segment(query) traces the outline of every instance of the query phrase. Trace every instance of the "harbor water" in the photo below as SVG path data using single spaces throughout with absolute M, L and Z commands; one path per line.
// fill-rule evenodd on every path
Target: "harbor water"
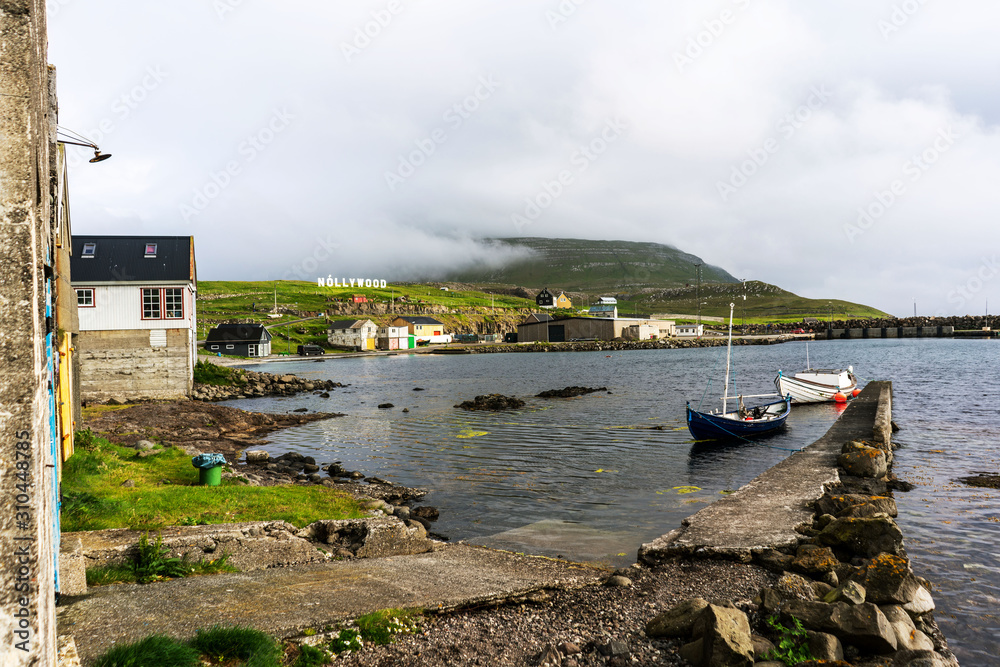
M 410 354 L 247 366 L 351 384 L 324 398 L 312 395 L 230 401 L 229 405 L 262 412 L 284 412 L 302 408 L 348 415 L 274 433 L 267 448 L 273 455 L 293 450 L 405 485 L 429 489 L 425 503 L 441 510 L 433 531 L 449 538 L 529 553 L 616 565 L 634 562 L 638 546 L 678 526 L 683 518 L 747 482 L 794 451 L 813 442 L 827 430 L 843 407 L 830 404 L 795 406 L 784 430 L 755 444 L 719 445 L 694 444 L 686 427 L 684 405 L 720 408 L 726 348 L 612 352 L 445 355 Z M 910 493 L 897 493 L 901 526 L 915 571 L 934 582 L 938 621 L 963 664 L 988 664 L 1000 651 L 1000 621 L 996 613 L 1000 582 L 1000 491 L 969 487 L 956 480 L 979 472 L 1000 473 L 1000 381 L 995 372 L 1000 350 L 995 340 L 899 340 L 819 341 L 808 344 L 813 368 L 853 366 L 859 378 L 894 381 L 894 419 L 902 429 L 897 435 L 896 474 L 917 485 Z M 795 372 L 805 367 L 805 343 L 733 348 L 737 392 L 750 395 L 772 392 L 776 371 Z M 489 414 L 455 409 L 455 404 L 489 392 L 517 396 L 527 401 L 524 409 Z M 538 392 L 570 386 L 605 387 L 609 390 L 570 399 L 535 399 Z

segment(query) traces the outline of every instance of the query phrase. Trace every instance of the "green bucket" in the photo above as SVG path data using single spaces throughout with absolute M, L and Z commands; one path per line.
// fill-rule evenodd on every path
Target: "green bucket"
M 199 484 L 206 486 L 219 486 L 221 482 L 221 477 L 222 465 L 206 468 L 199 468 Z

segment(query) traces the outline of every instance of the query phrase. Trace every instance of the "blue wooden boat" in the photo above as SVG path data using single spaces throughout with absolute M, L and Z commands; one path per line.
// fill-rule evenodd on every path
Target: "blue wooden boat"
M 772 432 L 784 426 L 787 417 L 791 409 L 791 399 L 787 397 L 785 399 L 752 408 L 725 413 L 697 412 L 687 405 L 687 422 L 689 430 L 696 440 L 714 440 L 750 438 Z
M 725 384 L 722 410 L 703 412 L 692 409 L 689 401 L 686 407 L 687 424 L 690 432 L 696 440 L 712 440 L 747 439 L 772 432 L 783 427 L 791 409 L 791 397 L 786 395 L 783 399 L 747 409 L 743 402 L 743 398 L 758 398 L 775 394 L 755 396 L 728 396 L 730 371 L 733 312 L 735 304 L 731 303 Z M 738 408 L 734 411 L 727 411 L 729 400 L 737 400 Z

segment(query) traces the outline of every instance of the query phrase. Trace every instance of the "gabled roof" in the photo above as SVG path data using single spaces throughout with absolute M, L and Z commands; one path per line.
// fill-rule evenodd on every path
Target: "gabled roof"
M 72 252 L 70 270 L 72 283 L 107 282 L 136 283 L 165 281 L 186 282 L 196 282 L 196 273 L 193 236 L 94 236 L 74 235 L 72 241 Z M 94 244 L 92 254 L 83 256 L 84 244 Z M 147 256 L 146 249 L 149 244 L 155 244 L 155 252 Z
M 369 320 L 349 319 L 347 320 L 340 320 L 329 323 L 328 329 L 333 330 L 341 330 L 354 329 L 363 327 L 367 323 L 375 324 Z
M 421 316 L 401 316 L 396 319 L 401 319 L 411 324 L 420 325 L 443 325 L 443 323 L 431 317 Z
M 227 343 L 240 342 L 254 343 L 271 341 L 272 336 L 263 325 L 254 323 L 229 323 L 218 325 L 209 332 L 206 338 L 206 343 L 218 343 L 223 342 Z
M 537 313 L 533 313 L 526 318 L 523 324 L 536 323 L 544 322 L 553 321 L 554 318 L 549 314 Z

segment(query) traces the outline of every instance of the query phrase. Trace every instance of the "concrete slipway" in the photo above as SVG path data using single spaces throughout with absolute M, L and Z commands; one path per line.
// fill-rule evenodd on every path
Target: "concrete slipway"
M 198 629 L 217 624 L 247 624 L 280 637 L 294 636 L 306 628 L 318 628 L 379 609 L 401 607 L 443 609 L 518 596 L 541 588 L 578 587 L 598 582 L 608 574 L 588 566 L 451 543 L 426 554 L 334 562 L 176 580 L 147 585 L 116 585 L 91 589 L 86 595 L 66 600 L 58 613 L 59 634 L 73 634 L 84 665 L 116 644 L 160 633 L 187 639 Z M 871 383 L 821 439 L 769 470 L 731 496 L 715 503 L 687 519 L 684 527 L 642 547 L 640 554 L 648 561 L 699 550 L 713 551 L 723 556 L 742 558 L 757 549 L 792 543 L 799 538 L 793 527 L 811 517 L 811 502 L 821 496 L 823 484 L 837 480 L 836 458 L 845 440 L 871 439 L 880 401 L 889 399 L 889 383 Z

